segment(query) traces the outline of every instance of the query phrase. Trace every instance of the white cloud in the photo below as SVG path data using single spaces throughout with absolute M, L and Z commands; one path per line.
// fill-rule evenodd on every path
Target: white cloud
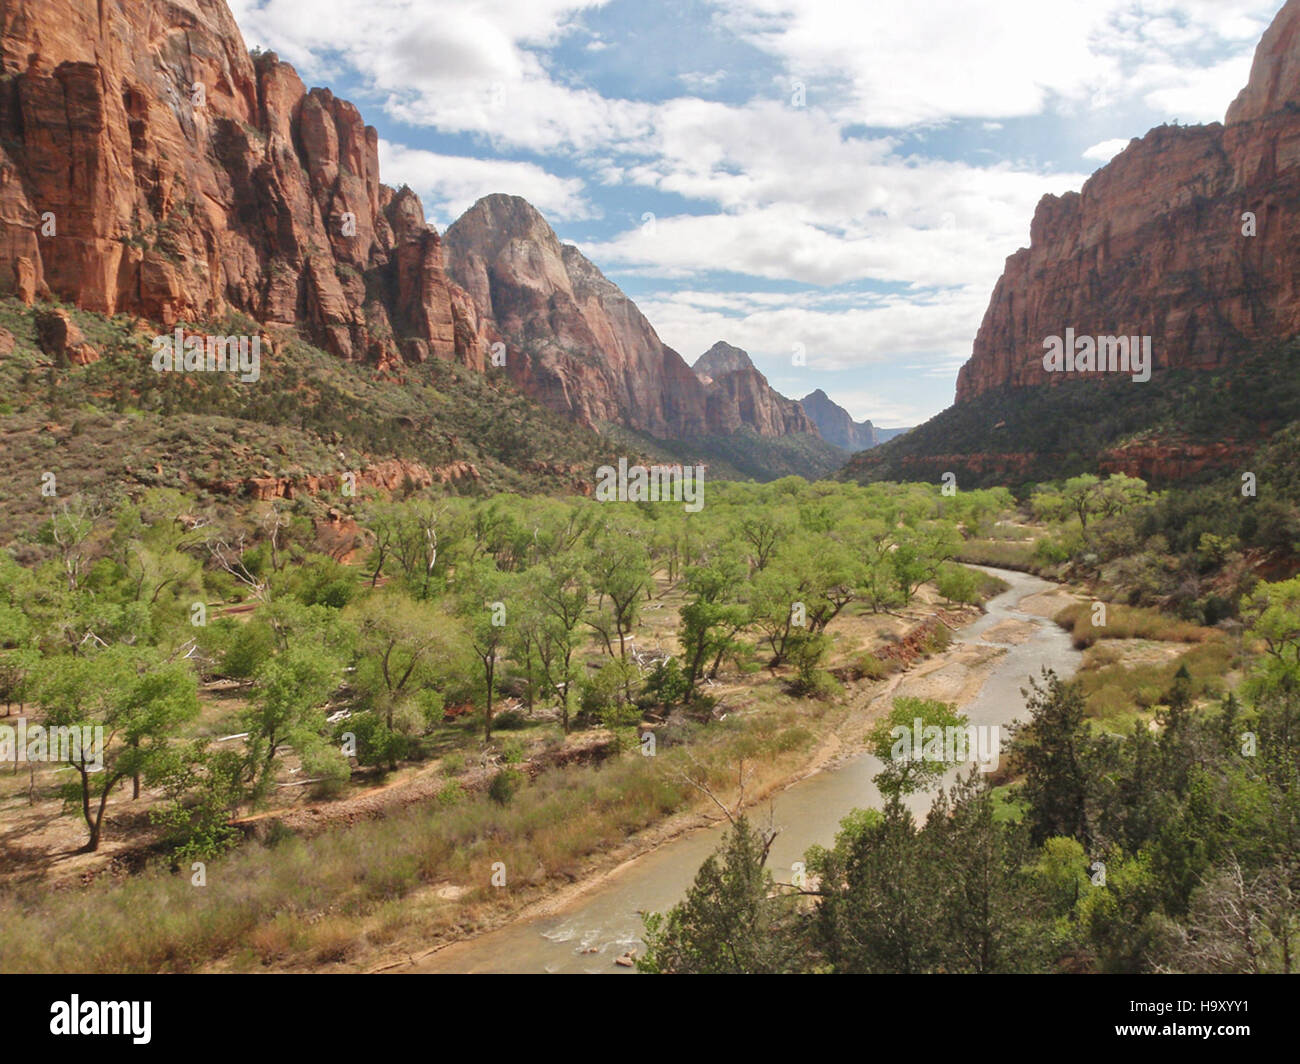
M 1228 106 L 1248 81 L 1251 62 L 1251 55 L 1240 55 L 1203 69 L 1165 69 L 1166 81 L 1145 94 L 1145 102 L 1153 109 L 1180 120 L 1183 124 L 1222 121 Z
M 584 149 L 642 134 L 650 106 L 601 96 L 594 91 L 563 85 L 552 78 L 538 53 L 574 30 L 577 15 L 604 4 L 603 0 L 411 0 L 236 0 L 231 7 L 249 43 L 274 48 L 307 78 L 329 80 L 346 70 L 362 81 L 367 91 L 385 98 L 385 111 L 398 120 L 451 132 L 478 133 L 495 144 L 541 151 L 573 146 Z
M 727 77 L 727 71 L 719 69 L 709 73 L 683 73 L 678 75 L 678 80 L 689 90 L 693 92 L 711 91 L 717 88 Z
M 386 183 L 395 187 L 405 182 L 420 196 L 427 213 L 443 227 L 483 196 L 498 192 L 522 196 L 553 220 L 562 221 L 591 218 L 595 212 L 583 196 L 583 183 L 580 179 L 559 177 L 532 163 L 444 155 L 381 140 L 379 146 L 380 170 Z
M 1103 163 L 1108 162 L 1127 147 L 1130 141 L 1123 138 L 1116 138 L 1103 141 L 1093 145 L 1082 152 L 1082 158 L 1096 160 Z
M 1130 98 L 1151 84 L 1146 69 L 1166 63 L 1179 69 L 1168 85 L 1156 86 L 1155 106 L 1178 104 L 1188 122 L 1215 114 L 1209 97 L 1234 76 L 1239 80 L 1225 92 L 1229 100 L 1242 85 L 1254 43 L 1278 8 L 1277 0 L 1243 0 L 1230 6 L 1219 0 L 1150 0 L 1139 6 L 1128 0 L 971 0 L 874 0 L 869 4 L 849 5 L 836 0 L 722 0 L 722 23 L 780 60 L 788 74 L 809 81 L 809 105 L 821 106 L 841 120 L 900 127 L 955 118 L 1012 118 L 1044 113 L 1057 100 L 1086 104 Z M 1205 69 L 1208 55 L 1218 59 L 1226 49 L 1232 56 Z
M 899 367 L 918 360 L 928 365 L 938 362 L 953 368 L 969 356 L 975 329 L 988 301 L 987 289 L 974 286 L 909 295 L 863 295 L 856 306 L 835 308 L 806 303 L 798 293 L 766 306 L 765 294 L 752 294 L 753 306 L 740 314 L 738 305 L 724 309 L 680 292 L 638 301 L 640 308 L 654 324 L 662 339 L 691 362 L 720 337 L 748 351 L 772 378 L 791 367 L 796 345 L 802 345 L 809 372 L 849 370 L 884 364 Z

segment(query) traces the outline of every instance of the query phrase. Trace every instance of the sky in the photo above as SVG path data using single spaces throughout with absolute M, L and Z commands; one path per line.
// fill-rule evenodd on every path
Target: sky
M 1005 259 L 1027 243 L 1033 211 L 1041 196 L 1075 190 L 1129 142 L 1158 124 L 1218 122 L 1247 79 L 1255 46 L 1282 0 L 589 0 L 229 0 L 248 45 L 277 51 L 305 80 L 353 101 L 381 136 L 381 180 L 413 187 L 440 232 L 481 196 L 499 192 L 524 196 L 543 213 L 562 241 L 574 244 L 635 301 L 665 342 L 691 362 L 720 339 L 746 349 L 776 389 L 797 399 L 820 387 L 853 415 L 885 427 L 915 426 L 947 407 Z

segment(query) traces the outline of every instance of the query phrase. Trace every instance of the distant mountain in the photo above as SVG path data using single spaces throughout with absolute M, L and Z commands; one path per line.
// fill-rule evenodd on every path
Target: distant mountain
M 905 438 L 852 462 L 845 475 L 879 479 L 966 470 L 975 479 L 1030 478 L 1086 469 L 1120 471 L 1157 480 L 1179 478 L 1218 468 L 1235 470 L 1262 438 L 1296 416 L 1293 391 L 1277 369 L 1295 366 L 1293 338 L 1300 334 L 1300 247 L 1293 220 L 1300 214 L 1300 0 L 1287 0 L 1258 45 L 1248 84 L 1231 105 L 1223 124 L 1159 126 L 1131 144 L 1075 192 L 1042 197 L 1032 220 L 1029 245 L 1008 258 L 957 384 L 955 405 Z M 1151 344 L 1150 378 L 1129 358 L 1127 371 L 1078 371 L 1072 355 L 1095 361 L 1103 350 L 1123 356 L 1117 339 Z M 1052 337 L 1076 346 L 1060 369 L 1043 364 Z
M 797 434 L 818 435 L 815 425 L 798 403 L 786 398 L 771 388 L 763 374 L 755 368 L 747 352 L 719 341 L 694 363 L 693 372 L 705 388 L 711 431 L 731 434 L 747 427 L 761 436 L 773 437 Z
M 868 449 L 877 445 L 881 441 L 871 421 L 854 422 L 848 412 L 829 398 L 823 390 L 818 389 L 803 398 L 799 403 L 816 425 L 823 438 L 841 448 L 854 452 Z
M 900 428 L 875 428 L 875 434 L 880 444 L 883 444 L 913 431 L 913 427 L 902 427 Z
M 823 390 L 817 389 L 799 402 L 817 427 L 823 438 L 834 445 L 853 452 L 869 449 L 912 430 L 908 428 L 883 429 L 875 427 L 871 421 L 854 422 L 847 411 L 829 398 Z

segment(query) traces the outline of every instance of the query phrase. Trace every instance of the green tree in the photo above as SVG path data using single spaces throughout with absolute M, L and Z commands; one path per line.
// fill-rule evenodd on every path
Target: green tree
M 308 770 L 347 772 L 340 753 L 335 759 L 328 756 L 323 735 L 326 726 L 325 707 L 338 685 L 341 674 L 340 662 L 312 648 L 296 645 L 263 663 L 256 674 L 253 696 L 243 716 L 243 726 L 248 733 L 247 750 L 257 796 L 264 795 L 270 787 L 276 754 L 287 745 L 292 745 Z
M 707 974 L 765 974 L 795 971 L 798 954 L 790 937 L 776 932 L 783 919 L 782 902 L 768 897 L 775 888 L 766 864 L 774 834 L 757 832 L 742 815 L 732 823 L 719 854 L 709 856 L 701 867 L 684 901 L 665 914 L 646 914 L 646 954 L 636 962 L 639 970 L 646 973 Z
M 396 589 L 384 589 L 371 594 L 349 610 L 348 618 L 357 630 L 357 656 L 353 683 L 363 704 L 376 713 L 383 726 L 369 734 L 369 748 L 367 756 L 387 763 L 390 771 L 396 770 L 398 759 L 409 753 L 412 732 L 428 715 L 418 699 L 429 697 L 457 659 L 459 623 L 445 611 Z
M 69 728 L 93 735 L 95 729 L 102 729 L 102 746 L 98 760 L 84 740 L 78 755 L 69 759 L 79 778 L 65 789 L 65 797 L 79 805 L 89 833 L 85 849 L 92 853 L 100 847 L 105 812 L 110 795 L 123 780 L 150 775 L 166 756 L 168 741 L 179 727 L 199 714 L 195 676 L 181 663 L 162 663 L 147 652 L 117 645 L 87 656 L 58 655 L 42 660 L 37 688 L 46 729 Z
M 1064 681 L 1051 670 L 1044 668 L 1043 683 L 1031 678 L 1028 702 L 1029 720 L 1013 728 L 1013 754 L 1025 773 L 1024 793 L 1029 805 L 1028 820 L 1035 845 L 1053 836 L 1074 837 L 1087 845 L 1091 840 L 1088 811 L 1088 729 L 1084 718 L 1085 701 L 1078 683 Z

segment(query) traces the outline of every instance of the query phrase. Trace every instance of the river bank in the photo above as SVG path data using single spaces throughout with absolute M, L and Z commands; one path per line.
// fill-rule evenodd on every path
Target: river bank
M 863 691 L 798 774 L 768 783 L 747 802 L 753 816 L 771 816 L 781 832 L 772 850 L 772 872 L 782 880 L 811 844 L 831 842 L 841 818 L 853 809 L 877 804 L 880 798 L 872 780 L 881 764 L 864 751 L 867 728 L 901 695 L 955 702 L 975 724 L 1007 726 L 1024 711 L 1020 689 L 1046 665 L 1068 676 L 1077 666 L 1079 655 L 1051 618 L 1061 607 L 1078 599 L 1074 592 L 1028 574 L 986 568 L 1012 586 L 987 604 L 986 612 L 959 630 L 951 648 Z M 627 971 L 612 964 L 615 957 L 640 946 L 641 912 L 665 910 L 682 897 L 700 864 L 717 846 L 726 823 L 720 814 L 675 816 L 629 841 L 578 881 L 535 902 L 496 929 L 375 966 L 370 971 L 406 972 Z M 925 813 L 931 796 L 918 795 L 915 812 Z

